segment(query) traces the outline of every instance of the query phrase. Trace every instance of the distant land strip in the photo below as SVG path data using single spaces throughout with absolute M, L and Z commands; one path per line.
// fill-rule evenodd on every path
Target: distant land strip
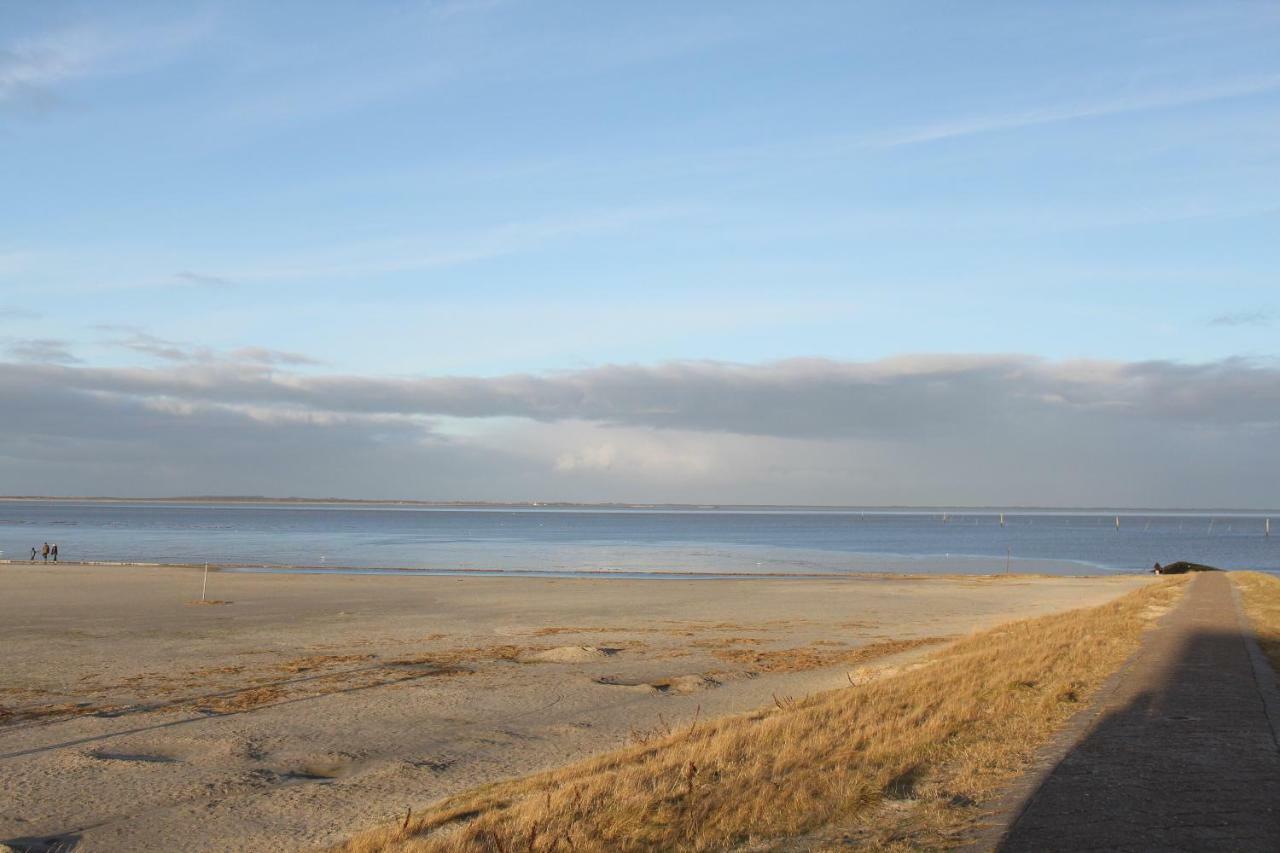
M 1280 514 L 1280 508 L 1202 507 L 1041 506 L 1035 505 L 848 505 L 608 502 L 582 502 L 551 500 L 510 501 L 476 500 L 363 499 L 359 498 L 237 495 L 192 495 L 136 497 L 91 495 L 0 495 L 0 501 L 70 501 L 116 503 L 210 503 L 407 506 L 449 508 L 634 509 L 684 511 L 756 511 L 785 510 L 790 511 L 892 513 L 991 513 L 995 512 L 1137 514 Z

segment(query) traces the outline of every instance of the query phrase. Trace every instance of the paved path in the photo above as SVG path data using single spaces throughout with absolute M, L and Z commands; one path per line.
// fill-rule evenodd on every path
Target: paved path
M 1275 683 L 1268 671 L 1255 672 L 1255 660 L 1226 574 L 1206 574 L 1195 577 L 1180 605 L 1146 638 L 1139 653 L 1095 709 L 1095 720 L 1042 782 L 997 848 L 1002 851 L 1168 850 L 1280 851 L 1280 750 L 1266 704 L 1275 698 Z

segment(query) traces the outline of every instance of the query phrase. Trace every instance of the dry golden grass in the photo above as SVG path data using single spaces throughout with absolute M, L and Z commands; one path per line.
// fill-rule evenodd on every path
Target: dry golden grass
M 614 626 L 600 626 L 546 626 L 532 631 L 531 635 L 537 637 L 556 636 L 564 634 L 672 634 L 674 630 L 669 628 Z
M 912 650 L 927 645 L 939 644 L 951 638 L 944 637 L 927 637 L 879 642 L 850 649 L 823 647 L 816 643 L 811 646 L 777 650 L 761 650 L 738 648 L 719 649 L 712 653 L 719 659 L 745 666 L 757 672 L 767 673 L 798 672 L 839 665 L 855 665 L 869 660 Z
M 925 665 L 864 685 L 785 702 L 750 714 L 710 720 L 671 735 L 530 777 L 488 785 L 445 799 L 400 824 L 359 835 L 340 848 L 348 853 L 387 851 L 705 850 L 730 848 L 771 839 L 804 837 L 808 846 L 820 846 L 833 825 L 865 847 L 949 847 L 977 811 L 974 804 L 988 798 L 1029 762 L 1035 750 L 1132 651 L 1156 610 L 1178 598 L 1186 578 L 1163 579 L 1104 606 L 1013 623 L 959 641 L 934 654 Z
M 36 721 L 94 714 L 112 710 L 113 709 L 88 703 L 72 702 L 52 703 L 15 709 L 0 706 L 0 725 L 12 723 Z
M 549 626 L 532 631 L 532 636 L 555 636 L 563 634 L 576 634 L 616 632 L 628 630 L 614 627 L 594 626 Z
M 328 654 L 321 654 L 302 657 L 281 663 L 277 668 L 282 671 L 289 673 L 300 673 L 340 665 L 371 660 L 375 656 L 368 654 L 348 654 L 344 655 Z
M 246 667 L 243 665 L 215 665 L 194 669 L 189 672 L 189 676 L 193 678 L 206 678 L 218 675 L 235 675 L 243 672 Z
M 453 667 L 484 662 L 503 661 L 518 662 L 522 657 L 548 649 L 546 645 L 524 646 L 509 644 L 498 644 L 490 646 L 448 649 L 417 654 L 406 655 L 386 660 L 387 664 L 402 666 L 419 665 L 433 665 L 441 667 Z
M 1257 572 L 1231 572 L 1230 577 L 1241 591 L 1245 610 L 1251 622 L 1260 647 L 1276 671 L 1280 674 L 1280 578 Z
M 743 645 L 760 645 L 765 641 L 754 637 L 712 637 L 690 641 L 687 647 L 691 649 L 727 649 Z
M 197 701 L 194 705 L 204 712 L 218 714 L 227 714 L 240 713 L 280 702 L 288 696 L 287 692 L 279 687 L 270 685 L 261 687 L 244 689 L 225 696 L 218 696 Z
M 157 710 L 211 714 L 241 713 L 291 700 L 372 687 L 387 686 L 428 677 L 468 674 L 473 670 L 443 662 L 435 656 L 380 661 L 372 654 L 314 654 L 251 668 L 243 664 L 206 666 L 179 673 L 146 672 L 124 677 L 116 682 L 101 682 L 96 674 L 83 675 L 77 682 L 77 696 L 18 707 L 0 705 L 0 727 L 21 722 L 40 721 L 124 711 Z M 451 660 L 498 659 L 518 653 L 519 647 L 504 646 L 487 649 L 467 649 L 443 656 Z M 51 694 L 49 690 L 21 687 L 0 687 L 0 694 L 22 699 L 33 699 Z M 202 695 L 182 695 L 204 690 Z

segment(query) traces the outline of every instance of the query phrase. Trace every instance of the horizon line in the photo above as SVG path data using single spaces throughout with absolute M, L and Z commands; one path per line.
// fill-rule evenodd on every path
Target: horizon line
M 107 495 L 0 495 L 0 501 L 78 501 L 146 503 L 200 502 L 209 503 L 282 503 L 313 504 L 404 505 L 431 507 L 609 508 L 627 509 L 739 510 L 776 509 L 841 511 L 989 511 L 1012 510 L 1043 512 L 1063 511 L 1150 512 L 1185 513 L 1189 512 L 1256 513 L 1280 513 L 1278 507 L 1134 506 L 1097 504 L 1091 505 L 991 504 L 839 504 L 691 502 L 525 500 L 369 498 L 238 495 L 117 496 Z

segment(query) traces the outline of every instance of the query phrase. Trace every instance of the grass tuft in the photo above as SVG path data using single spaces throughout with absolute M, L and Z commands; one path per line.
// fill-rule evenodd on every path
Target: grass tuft
M 1231 572 L 1230 577 L 1241 591 L 1245 611 L 1252 625 L 1259 645 L 1276 672 L 1280 674 L 1280 578 L 1259 572 Z

